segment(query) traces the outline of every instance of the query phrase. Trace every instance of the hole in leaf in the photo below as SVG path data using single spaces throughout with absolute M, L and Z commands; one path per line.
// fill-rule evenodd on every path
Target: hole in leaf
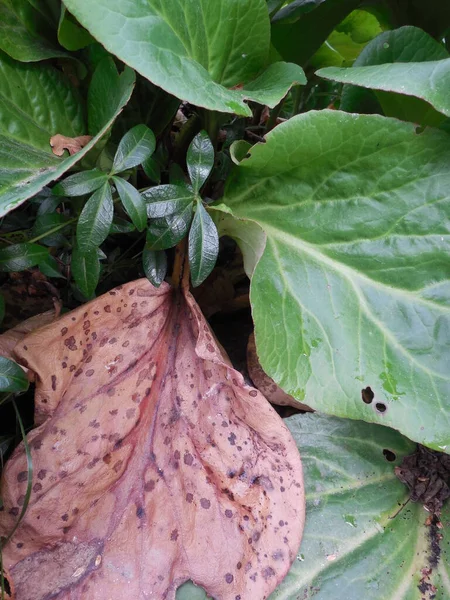
M 383 454 L 387 461 L 392 462 L 396 460 L 396 454 L 390 450 L 385 448 L 384 450 L 383 448 Z
M 375 405 L 378 412 L 383 413 L 387 410 L 387 406 L 383 403 L 376 403 L 376 405 Z
M 425 128 L 425 126 L 418 126 L 415 128 L 415 132 L 418 136 L 419 135 L 424 132 Z
M 361 390 L 361 392 L 362 400 L 367 404 L 371 404 L 374 398 L 374 393 L 371 388 L 370 386 L 369 386 L 364 389 Z

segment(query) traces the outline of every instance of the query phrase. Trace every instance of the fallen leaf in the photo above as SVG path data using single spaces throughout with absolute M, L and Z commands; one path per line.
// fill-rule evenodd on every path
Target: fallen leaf
M 13 351 L 16 345 L 26 336 L 33 331 L 51 323 L 58 315 L 57 309 L 53 309 L 32 317 L 31 317 L 0 335 L 0 356 L 10 358 L 14 358 Z
M 72 138 L 60 134 L 56 134 L 50 138 L 50 145 L 52 149 L 53 154 L 57 156 L 61 156 L 64 154 L 64 150 L 68 150 L 69 154 L 73 155 L 80 151 L 81 149 L 89 143 L 93 136 L 85 135 Z
M 252 333 L 249 337 L 247 348 L 247 367 L 249 375 L 256 388 L 273 404 L 281 406 L 290 406 L 300 410 L 311 412 L 311 408 L 305 404 L 299 402 L 291 396 L 283 391 L 264 371 L 261 366 L 258 359 L 254 334 Z
M 56 596 L 61 600 L 108 600 L 126 595 L 134 600 L 149 598 L 174 600 L 177 587 L 190 578 L 215 598 L 226 600 L 257 600 L 267 598 L 285 575 L 298 550 L 304 523 L 304 494 L 300 457 L 290 433 L 266 400 L 233 369 L 219 347 L 193 298 L 164 285 L 155 290 L 147 280 L 139 280 L 109 292 L 26 337 L 15 349 L 17 359 L 36 372 L 36 412 L 42 424 L 28 435 L 34 467 L 33 490 L 26 516 L 3 550 L 3 564 L 17 600 L 41 600 Z M 5 466 L 2 485 L 4 508 L 0 513 L 0 535 L 5 535 L 12 529 L 24 499 L 26 484 L 26 458 L 21 444 Z

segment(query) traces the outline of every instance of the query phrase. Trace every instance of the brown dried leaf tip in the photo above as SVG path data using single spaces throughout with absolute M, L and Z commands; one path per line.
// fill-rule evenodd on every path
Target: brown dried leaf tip
M 304 492 L 300 459 L 292 436 L 264 397 L 230 366 L 191 295 L 171 289 L 166 283 L 156 290 L 145 279 L 115 289 L 22 339 L 15 349 L 16 358 L 36 373 L 36 417 L 40 425 L 28 435 L 34 465 L 33 492 L 26 516 L 3 551 L 3 563 L 11 577 L 16 600 L 42 600 L 53 597 L 63 600 L 104 600 L 123 597 L 124 590 L 134 600 L 149 598 L 175 600 L 176 589 L 189 578 L 203 587 L 212 597 L 223 600 L 264 600 L 286 574 L 298 550 L 304 523 Z M 17 519 L 26 489 L 26 460 L 23 446 L 19 446 L 5 467 L 2 485 L 4 508 L 0 513 L 0 535 L 6 535 Z
M 85 135 L 72 138 L 60 134 L 56 134 L 50 138 L 50 145 L 52 149 L 53 154 L 57 156 L 61 156 L 64 154 L 64 150 L 68 150 L 69 154 L 73 155 L 80 151 L 81 149 L 89 143 L 93 136 Z

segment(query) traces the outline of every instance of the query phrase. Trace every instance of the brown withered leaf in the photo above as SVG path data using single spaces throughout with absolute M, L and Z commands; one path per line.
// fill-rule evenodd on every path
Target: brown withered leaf
M 264 396 L 273 404 L 281 406 L 290 406 L 297 409 L 310 412 L 313 410 L 308 406 L 300 402 L 282 390 L 269 375 L 265 373 L 260 364 L 257 354 L 254 333 L 249 336 L 247 348 L 247 367 L 249 375 L 253 383 Z
M 53 154 L 57 156 L 61 156 L 64 154 L 64 150 L 68 150 L 69 154 L 72 155 L 77 153 L 85 146 L 89 143 L 93 136 L 85 135 L 72 138 L 60 134 L 56 134 L 50 138 L 50 145 L 52 149 Z
M 33 331 L 42 327 L 50 323 L 55 320 L 55 310 L 50 310 L 43 313 L 31 317 L 0 335 L 0 356 L 11 358 L 15 358 L 13 351 L 16 345 L 26 336 Z
M 3 560 L 16 600 L 41 600 L 52 597 L 62 600 L 107 600 L 126 596 L 135 600 L 149 598 L 174 600 L 177 587 L 190 578 L 219 600 L 261 600 L 267 597 L 285 575 L 298 550 L 304 521 L 304 494 L 300 459 L 292 436 L 262 395 L 244 383 L 242 376 L 229 365 L 193 298 L 164 284 L 157 290 L 144 279 L 117 288 L 25 338 L 15 349 L 17 359 L 37 373 L 36 406 L 38 420 L 46 420 L 28 435 L 34 465 L 33 492 L 25 517 L 3 551 Z M 23 446 L 18 448 L 4 469 L 2 491 L 4 510 L 0 512 L 0 534 L 5 535 L 14 523 L 25 497 L 26 465 Z

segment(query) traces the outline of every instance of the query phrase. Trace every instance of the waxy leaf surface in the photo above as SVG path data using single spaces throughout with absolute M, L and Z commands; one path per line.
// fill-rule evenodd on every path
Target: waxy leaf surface
M 165 283 L 157 290 L 145 279 L 115 289 L 23 339 L 14 351 L 18 360 L 36 374 L 36 421 L 41 424 L 28 435 L 34 467 L 33 493 L 24 519 L 3 551 L 2 559 L 17 600 L 42 600 L 57 592 L 59 600 L 101 600 L 122 596 L 124 588 L 133 600 L 151 597 L 174 599 L 177 587 L 189 578 L 202 586 L 214 597 L 226 599 L 267 597 L 285 575 L 298 550 L 304 518 L 302 473 L 299 455 L 291 435 L 263 396 L 244 382 L 219 349 L 203 316 L 191 296 L 172 289 Z M 21 444 L 4 469 L 2 492 L 5 510 L 0 513 L 1 536 L 14 526 L 26 484 L 26 458 Z
M 264 72 L 269 62 L 270 31 L 269 16 L 264 0 L 143 0 L 131 0 L 125 3 L 121 0 L 68 0 L 64 3 L 84 27 L 111 52 L 152 82 L 176 97 L 202 107 L 222 112 L 230 112 L 250 116 L 252 112 L 243 100 L 248 99 L 273 107 L 284 97 L 292 85 L 306 82 L 303 70 L 296 65 L 287 63 L 274 63 Z
M 331 110 L 297 116 L 266 135 L 266 143 L 252 146 L 250 159 L 244 159 L 231 176 L 223 200 L 238 218 L 257 223 L 268 236 L 264 252 L 252 274 L 251 298 L 258 355 L 263 369 L 289 394 L 313 408 L 331 414 L 377 422 L 394 427 L 412 439 L 439 450 L 450 451 L 450 268 L 449 255 L 450 177 L 448 166 L 450 139 L 446 134 L 428 129 L 418 136 L 413 125 L 378 116 L 352 115 Z M 371 388 L 369 396 L 363 402 L 362 389 Z M 250 249 L 242 244 L 244 254 Z

